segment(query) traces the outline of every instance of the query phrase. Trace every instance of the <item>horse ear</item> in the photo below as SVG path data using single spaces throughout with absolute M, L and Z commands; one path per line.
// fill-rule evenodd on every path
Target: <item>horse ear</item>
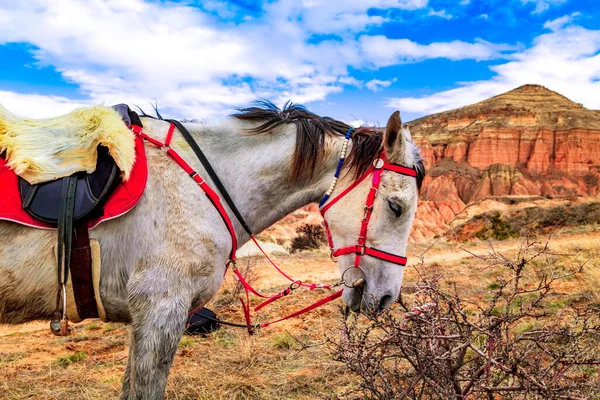
M 384 147 L 388 159 L 393 162 L 402 159 L 404 154 L 405 142 L 409 138 L 405 138 L 406 132 L 410 135 L 409 129 L 404 127 L 403 128 L 399 111 L 395 111 L 390 117 L 386 126 L 383 139 Z

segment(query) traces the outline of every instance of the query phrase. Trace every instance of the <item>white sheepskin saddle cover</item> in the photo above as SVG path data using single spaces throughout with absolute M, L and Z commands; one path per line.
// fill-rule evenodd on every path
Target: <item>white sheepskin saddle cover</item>
M 50 181 L 82 171 L 93 173 L 96 167 L 98 144 L 108 148 L 109 152 L 122 172 L 124 181 L 129 178 L 135 159 L 135 135 L 127 128 L 118 112 L 109 107 L 99 106 L 78 109 L 64 116 L 47 119 L 29 119 L 16 117 L 0 105 L 0 154 L 4 152 L 7 164 L 16 174 L 32 184 Z

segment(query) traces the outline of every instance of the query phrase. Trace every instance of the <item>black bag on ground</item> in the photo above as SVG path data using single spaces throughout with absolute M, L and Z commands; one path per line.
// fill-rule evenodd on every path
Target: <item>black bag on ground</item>
M 216 315 L 213 311 L 203 308 L 188 317 L 188 320 L 186 325 L 186 329 L 184 333 L 190 335 L 202 335 L 210 333 L 220 328 Z

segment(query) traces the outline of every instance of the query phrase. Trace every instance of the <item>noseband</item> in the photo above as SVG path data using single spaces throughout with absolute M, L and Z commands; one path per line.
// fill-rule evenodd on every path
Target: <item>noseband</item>
M 407 262 L 407 257 L 393 254 L 371 247 L 367 246 L 367 239 L 368 227 L 372 213 L 375 199 L 381 182 L 381 177 L 385 171 L 390 171 L 414 178 L 418 177 L 415 169 L 400 165 L 393 164 L 386 161 L 386 154 L 384 150 L 380 156 L 367 171 L 352 184 L 339 194 L 329 201 L 329 198 L 337 183 L 343 162 L 344 162 L 349 140 L 353 130 L 351 128 L 347 133 L 334 179 L 328 191 L 320 202 L 320 211 L 323 218 L 327 234 L 328 242 L 331 252 L 331 256 L 334 261 L 340 256 L 344 255 L 355 254 L 354 267 L 362 270 L 360 266 L 361 257 L 365 255 L 398 265 L 405 266 Z M 336 203 L 350 192 L 369 176 L 372 176 L 371 182 L 371 187 L 367 196 L 362 222 L 356 245 L 335 249 L 331 232 L 325 217 L 326 212 Z

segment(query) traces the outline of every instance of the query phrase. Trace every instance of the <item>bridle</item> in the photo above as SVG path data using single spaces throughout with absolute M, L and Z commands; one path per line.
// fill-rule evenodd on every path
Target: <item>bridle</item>
M 316 302 L 289 315 L 273 321 L 256 324 L 251 324 L 249 292 L 265 300 L 253 309 L 257 311 L 271 303 L 290 294 L 296 289 L 303 287 L 309 290 L 322 289 L 331 289 L 341 284 L 351 287 L 344 279 L 348 269 L 342 275 L 342 281 L 335 285 L 308 284 L 289 276 L 276 265 L 261 247 L 208 160 L 190 133 L 178 120 L 166 119 L 170 124 L 165 142 L 160 141 L 147 135 L 141 126 L 130 125 L 132 132 L 162 150 L 189 175 L 204 192 L 219 213 L 231 236 L 232 246 L 226 270 L 230 267 L 245 290 L 246 301 L 240 298 L 247 324 L 237 324 L 219 320 L 214 321 L 226 325 L 247 328 L 251 335 L 256 328 L 263 327 L 300 315 L 336 299 L 342 295 L 343 288 Z M 387 163 L 384 152 L 364 174 L 351 185 L 330 201 L 327 205 L 323 206 L 333 192 L 340 174 L 353 130 L 351 127 L 347 132 L 333 182 L 320 204 L 331 252 L 332 258 L 349 254 L 356 254 L 354 268 L 360 269 L 364 275 L 360 263 L 361 257 L 365 255 L 400 265 L 406 265 L 406 258 L 392 254 L 367 246 L 367 231 L 375 199 L 381 180 L 382 173 L 387 170 L 413 177 L 418 176 L 413 168 Z M 272 266 L 291 283 L 288 288 L 274 295 L 265 295 L 251 286 L 236 266 L 237 235 L 227 212 L 220 199 L 225 201 L 241 225 Z M 325 217 L 326 211 L 370 175 L 372 175 L 372 186 L 367 197 L 364 215 L 358 240 L 356 245 L 334 250 L 331 233 Z M 175 127 L 180 132 L 199 160 L 213 183 L 217 188 L 221 196 L 211 187 L 171 145 Z M 190 315 L 202 308 L 204 304 L 192 311 Z
M 374 161 L 372 166 L 353 183 L 331 200 L 329 198 L 335 188 L 347 150 L 347 144 L 354 129 L 350 128 L 347 133 L 334 179 L 328 191 L 320 202 L 320 211 L 323 218 L 332 260 L 336 261 L 339 256 L 355 254 L 353 268 L 360 269 L 363 278 L 355 279 L 351 286 L 344 279 L 346 274 L 352 267 L 342 272 L 342 281 L 346 287 L 362 287 L 364 276 L 364 272 L 361 267 L 361 257 L 365 255 L 405 267 L 407 261 L 406 257 L 393 254 L 368 246 L 367 241 L 368 227 L 372 215 L 374 204 L 381 182 L 382 175 L 387 170 L 417 179 L 417 171 L 413 168 L 386 162 L 385 150 L 381 153 L 379 158 Z M 335 249 L 330 229 L 325 216 L 326 212 L 340 200 L 348 194 L 369 176 L 371 176 L 371 187 L 367 196 L 363 217 L 356 245 Z

